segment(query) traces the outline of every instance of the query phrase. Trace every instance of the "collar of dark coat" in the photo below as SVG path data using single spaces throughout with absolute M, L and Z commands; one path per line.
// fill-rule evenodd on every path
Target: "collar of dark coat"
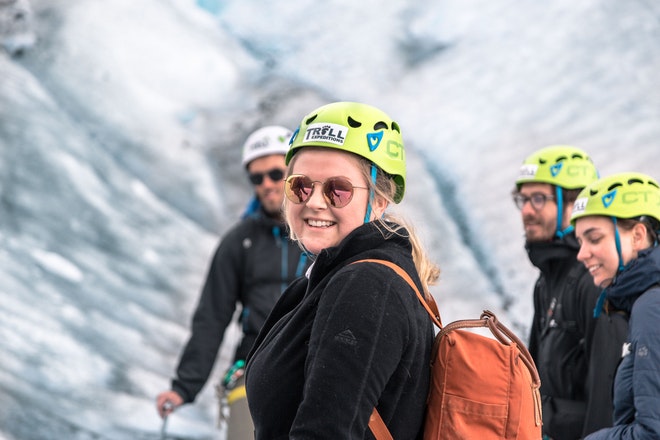
M 551 275 L 555 272 L 566 270 L 574 265 L 576 261 L 577 254 L 579 250 L 579 245 L 575 237 L 574 233 L 570 233 L 561 238 L 556 238 L 551 241 L 545 242 L 528 242 L 525 246 L 531 263 L 541 271 L 544 275 Z
M 606 290 L 607 299 L 618 309 L 630 312 L 634 303 L 637 298 L 654 285 L 660 284 L 660 247 L 655 247 L 639 252 L 638 257 L 627 265 L 625 269 L 619 273 L 614 281 Z
M 340 269 L 348 264 L 363 258 L 375 258 L 389 260 L 401 265 L 401 259 L 398 255 L 409 255 L 412 262 L 412 246 L 407 236 L 408 232 L 404 229 L 395 234 L 382 229 L 374 222 L 370 222 L 355 229 L 336 246 L 324 249 L 320 252 L 315 261 L 310 276 L 310 285 L 314 286 L 323 278 L 332 272 Z

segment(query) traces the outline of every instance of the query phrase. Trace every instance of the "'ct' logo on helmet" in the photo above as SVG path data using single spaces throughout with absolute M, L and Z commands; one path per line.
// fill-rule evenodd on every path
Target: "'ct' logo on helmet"
M 593 168 L 583 165 L 567 165 L 566 168 L 566 175 L 573 177 L 590 177 L 593 173 Z
M 657 191 L 649 191 L 644 190 L 640 191 L 629 191 L 623 194 L 622 195 L 622 203 L 627 204 L 631 204 L 642 203 L 647 204 L 651 203 L 657 205 L 660 203 Z
M 393 159 L 404 160 L 404 146 L 400 143 L 393 140 L 389 140 L 387 144 L 386 152 L 389 157 Z

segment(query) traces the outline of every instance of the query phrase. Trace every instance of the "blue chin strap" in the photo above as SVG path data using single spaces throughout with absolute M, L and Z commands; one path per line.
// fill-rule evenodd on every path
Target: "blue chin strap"
M 617 218 L 615 217 L 611 217 L 614 224 L 615 242 L 617 252 L 619 259 L 619 263 L 618 267 L 617 274 L 624 270 L 625 269 L 625 265 L 623 263 L 621 243 L 620 236 L 618 229 L 617 222 Z
M 627 267 L 623 263 L 621 242 L 617 224 L 617 217 L 611 217 L 614 225 L 615 244 L 619 261 L 617 272 L 614 279 Z M 599 316 L 606 298 L 606 289 L 603 289 L 597 301 L 593 315 L 595 319 Z
M 570 225 L 566 228 L 562 230 L 563 218 L 563 210 L 564 206 L 563 199 L 563 194 L 562 190 L 559 186 L 555 186 L 555 193 L 557 208 L 557 222 L 555 236 L 560 239 L 574 230 L 574 226 Z
M 373 188 L 375 187 L 376 183 L 377 173 L 377 169 L 376 167 L 372 162 L 371 167 L 371 181 L 372 183 L 370 191 L 369 198 L 365 215 L 364 220 L 365 224 L 369 222 L 370 220 L 372 209 L 372 201 L 374 197 L 374 192 Z

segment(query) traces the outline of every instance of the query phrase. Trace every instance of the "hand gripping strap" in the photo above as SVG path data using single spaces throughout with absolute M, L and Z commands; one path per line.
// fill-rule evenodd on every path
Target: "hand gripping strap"
M 442 330 L 442 324 L 437 305 L 432 296 L 426 298 L 422 295 L 417 287 L 408 273 L 399 266 L 392 262 L 386 260 L 374 259 L 364 259 L 353 262 L 356 263 L 369 262 L 381 264 L 390 268 L 406 281 L 415 292 L 421 304 L 422 304 L 436 326 Z M 394 440 L 382 418 L 375 407 L 369 419 L 369 427 L 377 440 Z

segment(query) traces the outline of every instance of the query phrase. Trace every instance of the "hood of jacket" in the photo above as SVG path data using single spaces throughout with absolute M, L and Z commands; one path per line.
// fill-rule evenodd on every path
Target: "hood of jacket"
M 606 292 L 607 298 L 616 308 L 630 312 L 636 299 L 652 286 L 660 283 L 660 247 L 654 247 L 639 252 L 638 257 L 630 262 L 616 277 L 612 284 L 606 288 Z
M 574 233 L 570 233 L 561 238 L 556 238 L 551 241 L 543 242 L 527 242 L 525 246 L 529 258 L 532 264 L 545 274 L 551 273 L 556 267 L 562 267 L 568 263 L 571 265 L 576 261 L 577 254 L 579 250 L 579 246 Z

